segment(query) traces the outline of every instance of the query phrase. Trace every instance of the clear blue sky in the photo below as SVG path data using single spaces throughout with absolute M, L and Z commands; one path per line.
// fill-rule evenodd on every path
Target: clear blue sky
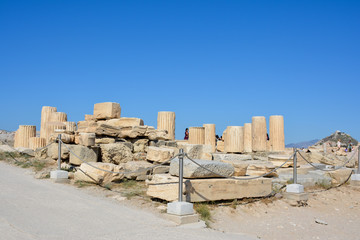
M 251 116 L 285 115 L 285 143 L 322 138 L 337 130 L 345 131 L 360 141 L 359 95 L 360 91 L 360 1 L 195 1 L 75 1 L 34 1 L 0 0 L 0 108 L 1 112 L 0 129 L 16 130 L 18 125 L 27 124 L 40 126 L 41 106 L 55 106 L 60 111 L 68 113 L 68 121 L 81 121 L 85 114 L 92 114 L 94 103 L 111 101 L 120 103 L 123 117 L 142 117 L 147 125 L 156 126 L 158 111 L 176 111 L 176 138 L 181 139 L 185 128 L 215 122 L 218 135 L 229 125 L 241 125 L 251 121 Z

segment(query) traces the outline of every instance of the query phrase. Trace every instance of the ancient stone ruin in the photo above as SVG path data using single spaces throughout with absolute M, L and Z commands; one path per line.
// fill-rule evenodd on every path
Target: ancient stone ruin
M 105 102 L 94 104 L 93 114 L 86 114 L 83 120 L 76 123 L 67 121 L 67 113 L 58 112 L 56 107 L 43 106 L 41 113 L 41 123 L 40 136 L 36 136 L 36 126 L 20 125 L 15 135 L 15 147 L 31 148 L 36 151 L 36 158 L 58 160 L 58 139 L 59 134 L 64 145 L 61 149 L 61 161 L 67 166 L 73 167 L 77 170 L 73 176 L 76 181 L 81 181 L 101 183 L 120 181 L 124 178 L 147 182 L 148 188 L 147 194 L 152 197 L 172 201 L 177 199 L 178 187 L 178 158 L 173 159 L 170 163 L 156 166 L 171 159 L 179 153 L 179 149 L 183 149 L 186 154 L 200 165 L 212 170 L 225 176 L 214 175 L 186 160 L 184 164 L 184 199 L 194 202 L 236 199 L 247 197 L 260 197 L 269 195 L 276 184 L 285 184 L 291 177 L 292 160 L 279 170 L 272 172 L 275 168 L 279 166 L 292 155 L 292 149 L 285 149 L 284 130 L 284 117 L 278 115 L 270 116 L 268 132 L 265 116 L 254 116 L 251 123 L 245 123 L 241 126 L 228 126 L 223 133 L 223 140 L 216 139 L 216 125 L 207 123 L 202 126 L 189 126 L 189 140 L 175 140 L 175 123 L 176 117 L 174 112 L 159 112 L 156 127 L 146 125 L 142 119 L 133 117 L 122 117 L 120 103 Z M 299 164 L 299 172 L 317 177 L 322 180 L 326 179 L 331 181 L 333 176 L 317 176 L 313 169 L 306 167 L 302 169 Z M 315 153 L 306 156 L 318 163 L 330 162 L 331 158 Z M 260 176 L 271 172 L 266 178 L 248 179 L 241 181 L 224 177 L 246 178 L 253 176 Z M 117 172 L 128 172 L 114 174 L 99 169 Z M 92 166 L 84 163 L 89 162 Z

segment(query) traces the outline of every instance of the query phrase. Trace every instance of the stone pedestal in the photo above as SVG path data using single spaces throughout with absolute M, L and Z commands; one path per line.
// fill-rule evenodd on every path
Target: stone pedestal
M 246 153 L 252 152 L 252 124 L 250 123 L 245 123 L 244 126 L 244 152 L 248 152 Z
M 41 118 L 41 124 L 40 133 L 40 137 L 47 139 L 49 137 L 46 132 L 46 125 L 50 120 L 51 113 L 58 111 L 56 107 L 44 106 L 42 107 Z
M 271 151 L 283 151 L 285 150 L 284 131 L 284 121 L 283 116 L 277 115 L 273 116 L 270 116 L 269 123 L 269 130 L 270 136 L 269 134 L 270 140 L 270 147 Z
M 186 224 L 198 222 L 198 215 L 194 213 L 193 204 L 188 202 L 172 202 L 167 204 L 167 218 L 172 221 L 173 221 L 178 224 Z
M 252 118 L 252 150 L 256 152 L 266 151 L 267 147 L 267 132 L 266 121 L 265 117 L 261 116 L 256 116 Z
M 205 145 L 210 145 L 212 149 L 212 152 L 215 152 L 216 150 L 216 131 L 215 124 L 204 124 L 203 126 L 205 130 Z
M 203 127 L 190 127 L 189 130 L 189 138 L 188 143 L 191 144 L 205 144 L 205 128 Z
M 39 149 L 37 148 L 41 148 L 46 146 L 46 142 L 45 138 L 37 137 L 31 137 L 29 140 L 29 148 L 33 149 L 34 150 Z
M 16 133 L 14 146 L 16 147 L 20 147 L 29 148 L 30 138 L 32 137 L 36 137 L 36 126 L 26 125 L 20 125 L 19 128 Z
M 167 130 L 169 137 L 170 140 L 175 140 L 175 112 L 163 111 L 162 112 L 158 112 L 157 125 L 157 129 L 160 130 Z
M 238 153 L 242 153 L 244 150 L 244 141 L 243 137 L 244 137 L 243 127 L 241 126 L 228 126 L 226 130 L 226 135 L 224 143 L 225 147 L 225 152 Z

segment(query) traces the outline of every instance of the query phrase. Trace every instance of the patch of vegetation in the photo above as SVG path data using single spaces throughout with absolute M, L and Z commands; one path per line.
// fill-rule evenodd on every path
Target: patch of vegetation
M 130 199 L 136 196 L 140 196 L 144 195 L 144 190 L 140 189 L 134 189 L 126 191 L 123 193 L 121 194 L 128 199 Z
M 237 207 L 237 203 L 238 205 L 237 199 L 234 199 L 231 204 L 230 207 L 234 209 L 238 208 Z
M 87 187 L 89 186 L 93 186 L 96 184 L 82 181 L 75 181 L 74 184 L 76 186 L 79 188 Z
M 32 163 L 32 165 L 35 169 L 36 171 L 40 171 L 46 167 L 46 163 L 42 161 L 36 160 L 35 159 Z
M 134 180 L 129 180 L 125 179 L 121 182 L 120 186 L 127 189 L 136 187 L 138 184 L 138 182 Z
M 105 183 L 107 184 L 103 185 L 103 187 L 109 190 L 111 190 L 113 186 L 113 184 L 111 183 Z
M 211 216 L 211 212 L 209 206 L 206 204 L 195 204 L 194 207 L 195 211 L 200 215 L 200 219 L 204 220 L 206 225 L 208 228 L 210 225 Z

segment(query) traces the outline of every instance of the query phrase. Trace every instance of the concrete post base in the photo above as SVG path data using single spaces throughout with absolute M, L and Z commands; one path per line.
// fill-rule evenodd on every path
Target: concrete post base
M 288 193 L 304 193 L 304 186 L 300 184 L 289 184 L 288 186 L 287 184 L 286 191 Z
M 284 198 L 289 200 L 300 201 L 307 201 L 308 199 L 308 193 L 302 192 L 304 193 L 298 193 L 286 192 L 284 193 L 283 194 Z
M 195 223 L 199 222 L 199 219 L 198 214 L 184 215 L 183 216 L 170 214 L 166 214 L 166 218 L 173 222 L 174 222 L 179 225 Z
M 50 177 L 54 182 L 59 183 L 68 183 L 69 181 L 68 176 L 68 172 L 63 170 L 54 170 L 56 171 L 51 171 L 50 173 Z
M 360 186 L 360 174 L 352 174 L 350 181 L 350 184 L 353 186 Z
M 167 213 L 170 214 L 182 216 L 185 215 L 189 215 L 194 214 L 193 204 L 188 202 L 172 202 L 167 204 Z

